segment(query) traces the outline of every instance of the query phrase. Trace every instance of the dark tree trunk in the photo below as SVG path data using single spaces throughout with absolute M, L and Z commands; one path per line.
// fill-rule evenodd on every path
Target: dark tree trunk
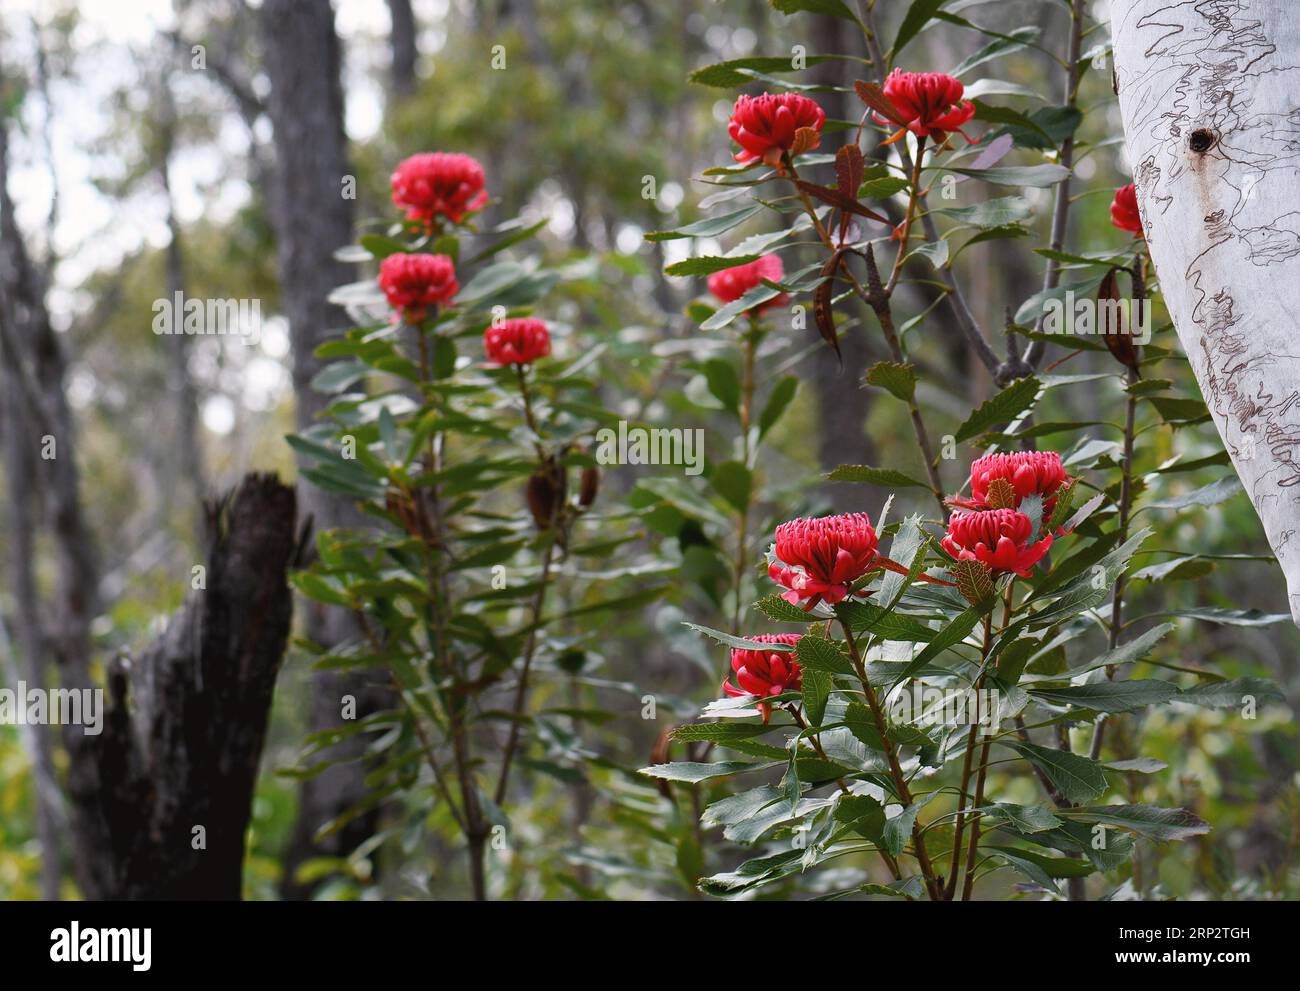
M 170 457 L 173 494 L 195 507 L 193 537 L 201 538 L 202 517 L 200 510 L 206 488 L 198 419 L 199 403 L 197 392 L 188 364 L 190 340 L 186 334 L 163 335 L 161 341 L 167 352 L 167 383 L 176 413 L 176 424 Z M 166 198 L 169 239 L 165 253 L 165 265 L 169 298 L 173 299 L 186 288 L 180 223 L 176 213 L 170 174 L 171 161 L 174 151 L 176 121 L 170 74 L 164 73 L 159 87 L 158 118 L 160 139 L 156 169 Z
M 343 197 L 343 180 L 350 172 L 343 122 L 344 103 L 340 80 L 341 52 L 329 0 L 265 0 L 260 13 L 266 71 L 272 86 L 266 104 L 274 129 L 275 169 L 272 218 L 277 240 L 282 306 L 290 324 L 298 430 L 311 428 L 328 401 L 309 384 L 322 365 L 313 351 L 345 322 L 344 314 L 326 301 L 330 290 L 356 277 L 351 267 L 334 260 L 333 251 L 352 240 L 353 201 Z M 366 740 L 357 734 L 328 752 L 327 758 L 341 761 L 303 784 L 294 839 L 286 857 L 284 893 L 288 897 L 305 897 L 312 889 L 298 884 L 294 876 L 300 863 L 314 856 L 345 856 L 375 831 L 376 813 L 362 814 L 325 839 L 315 840 L 316 830 L 360 802 L 367 795 L 361 758 Z M 311 729 L 338 727 L 345 695 L 357 699 L 357 718 L 363 718 L 384 698 L 361 673 L 318 672 L 314 678 Z M 302 511 L 318 531 L 360 526 L 363 518 L 351 503 L 308 485 L 301 492 Z M 331 648 L 360 635 L 352 616 L 344 609 L 306 602 L 306 633 L 312 641 Z
M 36 439 L 40 436 L 23 396 L 21 356 L 10 348 L 18 343 L 10 291 L 12 268 L 7 262 L 0 269 L 0 323 L 7 332 L 0 342 L 0 378 L 4 403 L 0 403 L 0 436 L 4 441 L 4 464 L 9 497 L 7 511 L 9 570 L 14 606 L 14 624 L 18 660 L 2 673 L 16 681 L 20 676 L 31 687 L 45 689 L 48 680 L 34 571 L 36 527 L 34 480 L 36 476 Z M 41 892 L 45 900 L 57 899 L 62 876 L 58 786 L 53 757 L 53 738 L 46 727 L 28 725 L 24 734 L 33 765 L 36 797 L 35 824 L 41 859 Z M 9 649 L 7 639 L 0 649 Z
M 64 740 L 70 756 L 69 784 L 82 842 L 83 893 L 91 899 L 239 899 L 245 836 L 277 676 L 289 634 L 292 600 L 286 573 L 294 564 L 297 547 L 295 493 L 271 475 L 249 475 L 235 491 L 206 506 L 208 549 L 204 589 L 193 589 L 164 632 L 134 663 L 119 659 L 110 666 L 103 733 L 90 737 L 78 726 L 65 727 Z
M 394 93 L 399 97 L 413 94 L 417 87 L 416 66 L 418 54 L 417 45 L 417 26 L 410 0 L 387 0 L 390 13 L 391 80 Z
M 844 463 L 873 464 L 872 449 L 865 428 L 872 395 L 861 386 L 870 359 L 865 336 L 877 329 L 864 304 L 858 304 L 854 309 L 858 324 L 841 337 L 842 364 L 828 346 L 814 351 L 809 361 L 818 410 L 819 463 L 826 472 Z M 817 18 L 814 54 L 829 53 L 857 54 L 862 45 L 855 27 L 841 18 L 828 15 Z M 862 105 L 850 94 L 836 92 L 817 95 L 831 119 L 857 119 Z M 851 85 L 856 75 L 855 63 L 834 60 L 818 67 L 819 80 L 834 85 Z M 837 510 L 861 509 L 863 495 L 861 486 L 830 486 L 828 493 Z M 854 132 L 827 132 L 819 150 L 833 154 Z M 811 340 L 817 335 L 808 312 L 808 335 Z
M 60 342 L 52 330 L 44 298 L 45 278 L 30 258 L 17 223 L 8 188 L 8 122 L 0 122 L 0 334 L 3 340 L 6 385 L 14 387 L 8 401 L 9 438 L 7 462 L 14 499 L 11 526 L 22 531 L 15 543 L 15 588 L 25 615 L 19 617 L 19 637 L 24 656 L 23 670 L 35 686 L 47 687 L 50 660 L 60 665 L 62 688 L 89 688 L 90 623 L 97 611 L 97 568 L 93 542 L 81 508 L 73 422 L 63 389 L 66 364 Z M 32 737 L 38 790 L 37 826 L 41 836 L 45 892 L 56 886 L 61 855 L 55 834 L 57 817 L 50 738 L 39 732 Z M 57 628 L 42 629 L 32 566 L 35 534 L 43 523 L 51 528 L 55 563 Z M 38 518 L 39 495 L 49 509 L 46 521 Z

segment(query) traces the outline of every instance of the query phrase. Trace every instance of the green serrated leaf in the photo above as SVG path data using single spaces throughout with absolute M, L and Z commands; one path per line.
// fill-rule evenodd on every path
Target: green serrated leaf
M 1166 681 L 1148 680 L 1109 681 L 1057 689 L 1045 688 L 1032 688 L 1028 690 L 1031 696 L 1056 705 L 1065 705 L 1102 712 L 1114 713 L 1131 711 L 1135 709 L 1166 702 L 1178 696 L 1178 689 Z
M 816 727 L 822 724 L 828 701 L 834 686 L 833 676 L 828 672 L 813 668 L 805 668 L 802 672 L 802 691 L 805 707 L 810 725 Z
M 746 639 L 696 624 L 685 622 L 684 625 L 717 641 L 734 648 L 752 650 L 783 652 L 790 652 L 794 650 L 792 645 L 781 643 L 772 643 Z
M 957 443 L 971 439 L 1000 424 L 1006 423 L 1027 410 L 1033 405 L 1042 385 L 1036 377 L 1017 380 L 977 408 L 958 429 L 954 436 Z
M 1043 188 L 1055 185 L 1071 174 L 1070 170 L 1054 163 L 1030 166 L 995 166 L 985 169 L 975 169 L 952 167 L 946 167 L 946 170 L 994 184 L 1021 187 Z
M 1066 800 L 1074 804 L 1081 804 L 1100 797 L 1107 789 L 1108 783 L 1101 765 L 1085 757 L 1065 751 L 1040 747 L 1032 744 L 1012 741 L 1007 744 L 1032 763 L 1039 767 Z
M 809 624 L 818 621 L 818 617 L 807 612 L 783 599 L 779 593 L 773 593 L 752 604 L 769 619 L 778 622 L 783 622 Z
M 1210 825 L 1188 810 L 1177 808 L 1161 808 L 1138 804 L 1084 807 L 1069 810 L 1069 816 L 1076 821 L 1101 823 L 1120 827 L 1157 840 L 1180 840 L 1210 832 Z
M 841 17 L 851 20 L 857 20 L 842 0 L 771 0 L 772 6 L 778 11 L 787 15 L 797 12 L 807 12 Z
M 750 56 L 713 64 L 691 72 L 687 79 L 692 83 L 718 88 L 735 88 L 749 84 L 754 78 L 747 73 L 770 74 L 774 73 L 799 71 L 792 56 Z M 804 56 L 803 64 L 809 66 L 820 64 L 830 60 L 830 55 Z
M 848 655 L 839 649 L 836 642 L 817 636 L 805 635 L 798 642 L 795 648 L 796 658 L 805 670 L 818 670 L 834 674 L 854 675 L 854 670 Z
M 755 255 L 743 255 L 736 257 L 699 256 L 686 259 L 668 266 L 664 270 L 666 275 L 677 277 L 702 276 L 711 274 L 755 261 L 761 256 Z
M 1266 702 L 1285 703 L 1285 697 L 1276 684 L 1265 679 L 1247 677 L 1220 682 L 1201 684 L 1185 690 L 1178 697 L 1176 701 L 1214 708 L 1238 708 L 1251 704 L 1257 705 Z
M 1004 823 L 1022 834 L 1030 834 L 1059 827 L 1063 822 L 1045 805 L 1026 806 L 1007 803 L 997 803 L 977 810 L 984 813 L 988 822 Z
M 881 846 L 893 856 L 898 857 L 905 848 L 920 808 L 919 804 L 914 803 L 886 822 L 882 833 Z
M 774 767 L 778 762 L 755 763 L 745 762 L 727 762 L 709 763 L 687 762 L 672 762 L 642 768 L 637 772 L 646 776 L 662 780 L 694 783 L 743 772 Z
M 783 378 L 773 389 L 759 417 L 759 436 L 761 440 L 777 423 L 797 394 L 799 381 L 796 376 L 791 375 Z
M 917 379 L 914 367 L 910 364 L 881 361 L 872 366 L 865 375 L 865 382 L 884 389 L 897 398 L 908 403 L 914 396 Z
M 719 216 L 698 221 L 674 230 L 651 232 L 645 235 L 646 240 L 655 241 L 695 237 L 700 238 L 714 238 L 740 225 L 764 209 L 761 204 L 751 204 Z
M 826 476 L 828 480 L 870 484 L 888 488 L 911 487 L 929 488 L 928 484 L 911 478 L 893 469 L 874 468 L 863 465 L 842 465 Z
M 900 26 L 889 55 L 891 63 L 903 49 L 927 24 L 939 9 L 948 0 L 913 0 Z
M 751 497 L 753 481 L 750 471 L 738 461 L 725 461 L 715 466 L 710 476 L 710 485 L 738 512 L 746 512 Z

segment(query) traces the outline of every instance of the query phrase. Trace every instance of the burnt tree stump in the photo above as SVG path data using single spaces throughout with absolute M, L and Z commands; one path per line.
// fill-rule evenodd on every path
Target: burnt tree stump
M 205 505 L 208 543 L 204 589 L 192 589 L 161 635 L 133 661 L 115 660 L 109 667 L 103 733 L 87 737 L 78 726 L 65 727 L 64 739 L 70 755 L 69 790 L 72 798 L 79 884 L 90 899 L 239 899 L 245 836 L 276 680 L 290 631 L 292 601 L 286 573 L 297 561 L 296 493 L 272 475 L 249 474 L 233 491 Z

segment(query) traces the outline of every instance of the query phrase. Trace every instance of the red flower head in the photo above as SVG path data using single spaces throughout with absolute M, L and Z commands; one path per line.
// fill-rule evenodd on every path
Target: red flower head
M 788 590 L 781 597 L 807 611 L 823 600 L 832 606 L 848 595 L 852 584 L 885 561 L 877 553 L 877 536 L 866 513 L 855 513 L 810 519 L 798 519 L 781 524 L 775 531 L 775 561 L 769 565 L 769 577 Z
M 1062 466 L 1059 454 L 1055 452 L 1032 451 L 1024 452 L 989 454 L 978 459 L 970 466 L 971 495 L 970 499 L 954 498 L 948 501 L 954 505 L 972 509 L 990 509 L 988 501 L 990 484 L 999 479 L 1007 481 L 1015 491 L 1015 508 L 1019 507 L 1024 498 L 1035 493 L 1044 498 L 1043 514 L 1045 518 L 1049 517 L 1056 504 L 1056 492 L 1071 479 Z
M 403 313 L 406 320 L 414 323 L 424 319 L 427 307 L 449 303 L 459 290 L 452 259 L 445 255 L 395 253 L 384 258 L 380 266 L 378 281 L 390 305 Z
M 551 353 L 550 335 L 546 325 L 542 320 L 527 318 L 506 319 L 488 328 L 484 334 L 484 345 L 488 359 L 498 365 L 529 364 Z
M 954 513 L 949 521 L 947 534 L 941 542 L 942 548 L 957 560 L 976 560 L 995 572 L 1013 572 L 1022 577 L 1029 577 L 1034 566 L 1051 547 L 1053 538 L 1050 534 L 1033 543 L 1033 525 L 1028 516 L 1013 509 L 996 509 L 986 511 Z
M 727 696 L 737 697 L 751 695 L 760 698 L 776 697 L 787 691 L 801 691 L 801 667 L 792 652 L 759 650 L 738 648 L 731 651 L 731 667 L 736 676 L 737 688 L 725 679 L 721 688 Z M 764 634 L 748 638 L 754 641 L 795 645 L 802 634 Z M 771 705 L 760 703 L 764 724 L 770 719 Z
M 408 219 L 421 222 L 431 228 L 438 217 L 445 217 L 454 223 L 460 223 L 467 213 L 481 209 L 487 201 L 484 172 L 480 164 L 472 157 L 464 154 L 435 152 L 412 155 L 399 164 L 391 176 L 392 198 L 395 205 L 406 210 Z
M 1132 182 L 1117 190 L 1110 206 L 1110 213 L 1113 225 L 1119 229 L 1131 232 L 1138 237 L 1144 236 L 1142 221 L 1138 207 L 1135 186 Z
M 716 272 L 708 277 L 708 290 L 723 303 L 730 303 L 766 280 L 779 283 L 784 277 L 784 268 L 781 258 L 775 254 L 763 255 L 753 262 Z M 782 294 L 754 308 L 754 312 L 761 312 L 784 305 L 788 300 L 788 295 Z
M 783 153 L 792 151 L 796 143 L 796 131 L 801 128 L 809 128 L 820 133 L 826 118 L 825 112 L 815 101 L 798 94 L 769 94 L 752 97 L 742 95 L 736 101 L 729 124 L 729 134 L 742 148 L 734 157 L 737 162 L 747 163 L 760 159 L 769 166 L 779 167 Z M 805 151 L 817 148 L 821 139 L 818 133 L 809 145 L 798 150 Z
M 975 115 L 974 103 L 962 99 L 964 85 L 954 77 L 940 73 L 909 73 L 896 68 L 887 77 L 883 87 L 884 93 L 899 113 L 899 118 L 892 121 L 876 116 L 877 122 L 898 124 L 920 137 L 931 137 L 936 145 L 942 145 L 947 138 L 947 132 L 957 131 L 971 143 L 975 142 L 960 129 Z M 901 138 L 905 130 L 901 130 L 886 143 L 891 143 Z

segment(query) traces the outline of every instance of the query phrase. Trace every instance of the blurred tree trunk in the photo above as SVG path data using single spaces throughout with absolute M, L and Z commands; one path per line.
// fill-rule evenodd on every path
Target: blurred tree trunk
M 818 455 L 820 467 L 827 472 L 842 464 L 875 464 L 874 452 L 865 428 L 872 395 L 862 386 L 869 359 L 867 335 L 877 329 L 865 306 L 859 302 L 850 310 L 858 325 L 841 336 L 842 362 L 828 346 L 816 348 L 808 359 L 817 403 Z M 825 15 L 817 17 L 812 54 L 832 53 L 857 54 L 862 46 L 856 27 L 838 17 Z M 861 104 L 851 93 L 829 92 L 816 95 L 830 119 L 857 119 L 861 112 Z M 835 59 L 815 68 L 818 83 L 849 87 L 858 75 L 857 64 Z M 827 491 L 836 510 L 861 509 L 863 493 L 860 486 L 831 485 Z M 854 131 L 824 133 L 819 151 L 833 153 L 853 139 Z M 817 335 L 810 312 L 804 315 L 807 321 L 806 340 L 815 340 Z
M 313 353 L 345 321 L 343 314 L 326 300 L 332 289 L 355 278 L 352 268 L 334 259 L 333 252 L 352 240 L 353 200 L 344 196 L 344 178 L 351 174 L 343 122 L 344 104 L 340 78 L 341 54 L 330 0 L 266 0 L 260 12 L 265 68 L 272 87 L 266 102 L 274 133 L 275 166 L 271 216 L 277 239 L 282 305 L 291 329 L 298 430 L 310 429 L 329 400 L 310 386 L 322 363 Z M 366 741 L 359 733 L 323 756 L 341 761 L 303 784 L 292 845 L 286 856 L 283 890 L 287 897 L 307 897 L 316 885 L 301 886 L 293 876 L 301 864 L 314 856 L 343 857 L 376 831 L 377 811 L 359 815 L 329 836 L 316 841 L 316 831 L 362 801 L 368 793 L 361 761 Z M 365 674 L 321 671 L 314 675 L 311 729 L 337 728 L 346 696 L 354 696 L 359 720 L 375 710 L 387 696 L 369 685 Z M 362 516 L 349 501 L 304 484 L 299 495 L 303 511 L 318 532 L 362 525 Z M 360 635 L 355 620 L 347 610 L 306 602 L 306 636 L 325 647 L 336 647 Z
M 171 456 L 173 486 L 169 489 L 195 508 L 193 537 L 200 540 L 203 526 L 202 501 L 206 488 L 198 419 L 198 395 L 188 364 L 190 344 L 189 335 L 172 333 L 161 337 L 168 359 L 168 388 L 177 414 Z M 161 77 L 156 105 L 159 142 L 155 167 L 165 195 L 169 238 L 165 253 L 165 263 L 168 295 L 172 300 L 185 289 L 184 261 L 179 220 L 176 213 L 170 173 L 175 144 L 176 116 L 170 85 L 170 72 L 164 71 Z
M 90 623 L 98 611 L 98 572 L 94 544 L 80 504 L 74 426 L 64 390 L 66 363 L 61 344 L 51 326 L 44 298 L 45 279 L 29 255 L 17 225 L 8 186 L 8 124 L 0 121 L 0 319 L 7 380 L 21 394 L 22 404 L 10 403 L 12 430 L 8 463 L 18 471 L 11 483 L 15 496 L 13 525 L 25 528 L 17 544 L 22 556 L 15 566 L 17 595 L 35 610 L 18 620 L 26 670 L 38 686 L 49 686 L 48 667 L 51 660 L 59 667 L 62 689 L 90 689 Z M 31 557 L 36 531 L 43 524 L 50 529 L 54 553 L 56 628 L 41 630 L 38 617 L 45 612 L 36 599 Z M 86 891 L 91 880 L 86 872 L 97 836 L 82 819 L 73 822 L 79 880 Z M 60 854 L 53 836 L 47 836 L 44 885 L 52 885 Z M 52 768 L 47 738 L 41 741 L 33 762 L 39 776 Z M 39 814 L 43 829 L 51 830 L 54 813 L 51 799 Z M 35 519 L 31 507 L 45 506 L 46 519 Z M 69 727 L 64 728 L 70 755 L 75 755 Z
M 5 473 L 8 489 L 9 573 L 13 598 L 13 615 L 18 659 L 2 671 L 7 681 L 25 680 L 32 688 L 45 689 L 48 683 L 34 571 L 36 526 L 34 481 L 36 476 L 35 453 L 41 435 L 27 406 L 22 381 L 22 357 L 10 345 L 17 345 L 16 314 L 11 303 L 14 268 L 8 250 L 3 250 L 0 263 L 0 324 L 5 332 L 0 342 L 0 380 L 3 384 L 3 403 L 0 407 L 0 435 L 4 440 Z M 35 790 L 35 826 L 41 861 L 41 892 L 44 900 L 58 899 L 62 873 L 61 835 L 59 810 L 60 798 L 53 756 L 53 739 L 45 726 L 25 726 L 24 739 L 32 761 Z M 0 236 L 5 241 L 0 250 L 8 248 L 12 230 L 7 213 Z M 10 642 L 5 635 L 4 652 L 9 654 Z M 0 179 L 4 174 L 4 163 L 0 158 Z M 5 138 L 0 128 L 0 144 Z
M 400 97 L 408 96 L 415 92 L 417 85 L 416 67 L 418 55 L 417 44 L 418 29 L 410 0 L 387 0 L 390 16 L 391 81 L 394 93 Z
M 3 383 L 3 402 L 0 406 L 0 436 L 4 441 L 5 472 L 9 496 L 7 517 L 17 650 L 20 661 L 12 665 L 14 680 L 21 676 L 32 688 L 47 688 L 46 658 L 34 570 L 36 534 L 36 459 L 42 433 L 37 427 L 40 400 L 25 369 L 24 343 L 30 335 L 22 325 L 30 317 L 35 288 L 30 281 L 30 263 L 14 218 L 8 192 L 8 127 L 0 123 L 0 355 L 0 379 Z M 36 795 L 35 824 L 41 859 L 41 890 L 43 899 L 58 899 L 62 873 L 61 831 L 58 812 L 60 799 L 53 755 L 53 738 L 44 726 L 28 726 L 24 737 L 32 761 Z
M 1115 81 L 1146 239 L 1168 310 L 1229 456 L 1259 515 L 1286 577 L 1292 616 L 1300 624 L 1300 386 L 1293 293 L 1300 276 L 1300 148 L 1295 141 L 1300 20 L 1296 0 L 1254 0 L 1249 5 L 1224 3 L 1173 4 L 1166 0 L 1112 0 L 1111 11 L 1115 56 Z

